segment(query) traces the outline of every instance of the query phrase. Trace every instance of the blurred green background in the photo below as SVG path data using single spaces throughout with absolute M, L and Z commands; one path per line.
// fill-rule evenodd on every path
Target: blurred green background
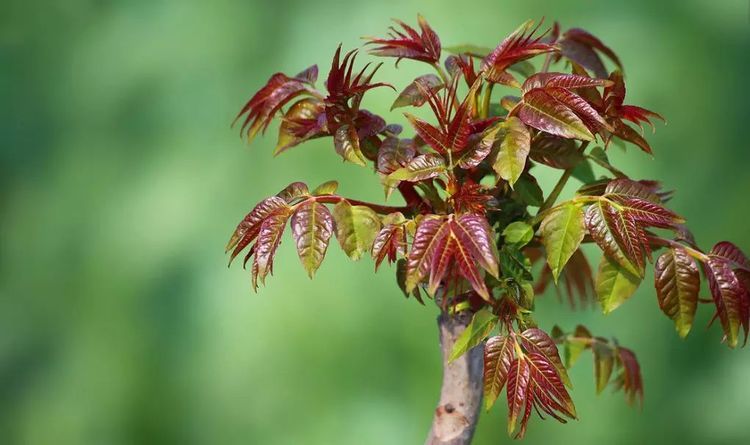
M 388 268 L 373 276 L 371 259 L 352 263 L 334 246 L 314 282 L 308 280 L 287 237 L 277 257 L 276 274 L 258 294 L 251 293 L 249 274 L 236 266 L 227 271 L 223 247 L 236 222 L 258 201 L 297 179 L 313 185 L 337 177 L 346 196 L 379 201 L 382 193 L 374 174 L 339 160 L 328 140 L 312 142 L 272 160 L 275 128 L 248 148 L 228 125 L 245 100 L 277 70 L 292 74 L 317 62 L 324 77 L 337 43 L 354 48 L 362 35 L 382 35 L 392 16 L 414 23 L 417 12 L 423 12 L 447 45 L 469 42 L 492 47 L 522 21 L 543 16 L 592 31 L 618 52 L 626 67 L 630 102 L 660 111 L 670 120 L 651 139 L 656 155 L 653 159 L 635 150 L 611 155 L 635 178 L 659 178 L 678 192 L 671 206 L 686 217 L 703 247 L 727 238 L 750 250 L 749 152 L 746 140 L 750 39 L 747 0 L 513 1 L 316 1 L 76 0 L 54 1 L 3 0 L 0 23 L 0 444 L 422 444 L 434 409 L 440 378 L 434 309 L 402 298 Z M 681 341 L 658 308 L 649 276 L 636 296 L 608 318 L 594 310 L 573 312 L 548 295 L 537 303 L 542 326 L 586 324 L 597 334 L 615 337 L 638 353 L 645 378 L 646 401 L 643 411 L 627 407 L 621 394 L 594 395 L 589 358 L 584 358 L 572 371 L 580 420 L 567 425 L 533 419 L 525 443 L 630 444 L 750 444 L 750 352 L 721 346 L 719 328 L 704 329 L 712 310 L 705 306 L 689 339 Z M 476 444 L 507 443 L 504 407 L 500 406 L 481 419 Z M 401 88 L 424 68 L 406 60 L 397 71 L 389 61 L 379 77 Z M 384 113 L 395 95 L 383 89 L 368 96 L 367 106 Z M 560 173 L 543 176 L 548 186 Z

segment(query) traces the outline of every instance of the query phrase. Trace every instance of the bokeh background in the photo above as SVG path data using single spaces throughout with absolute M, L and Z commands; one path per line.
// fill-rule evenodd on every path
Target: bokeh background
M 750 38 L 747 0 L 511 1 L 361 1 L 3 0 L 0 23 L 0 444 L 414 444 L 423 442 L 437 398 L 440 375 L 434 308 L 403 299 L 388 268 L 373 276 L 371 259 L 352 264 L 335 246 L 314 281 L 307 280 L 287 237 L 277 257 L 276 274 L 258 294 L 251 293 L 249 274 L 236 266 L 227 270 L 223 247 L 236 222 L 258 201 L 297 179 L 313 185 L 337 177 L 344 195 L 378 201 L 382 192 L 373 173 L 339 161 L 328 141 L 317 141 L 272 159 L 275 129 L 248 148 L 228 125 L 245 100 L 276 70 L 292 74 L 317 62 L 324 76 L 337 43 L 354 48 L 362 35 L 382 35 L 392 16 L 414 23 L 417 12 L 425 14 L 446 45 L 470 42 L 492 47 L 524 19 L 544 17 L 588 29 L 618 51 L 626 67 L 630 101 L 662 112 L 670 121 L 652 137 L 655 159 L 634 150 L 611 154 L 635 178 L 659 178 L 678 192 L 671 206 L 687 218 L 702 246 L 727 238 L 750 250 L 749 150 L 746 140 Z M 750 444 L 750 350 L 731 351 L 721 344 L 718 328 L 705 329 L 711 310 L 702 306 L 696 328 L 684 342 L 658 309 L 649 276 L 638 294 L 607 318 L 594 310 L 573 312 L 548 295 L 537 303 L 542 326 L 586 324 L 597 334 L 616 337 L 637 352 L 643 367 L 647 400 L 642 411 L 626 406 L 621 394 L 594 395 L 590 360 L 584 357 L 572 372 L 580 420 L 567 425 L 533 419 L 525 443 L 630 444 Z M 482 417 L 476 444 L 506 443 L 504 406 Z M 379 76 L 401 88 L 424 68 L 405 60 L 398 71 L 388 62 Z M 386 90 L 370 94 L 366 106 L 385 111 L 395 96 Z M 554 171 L 542 179 L 548 186 L 560 173 Z

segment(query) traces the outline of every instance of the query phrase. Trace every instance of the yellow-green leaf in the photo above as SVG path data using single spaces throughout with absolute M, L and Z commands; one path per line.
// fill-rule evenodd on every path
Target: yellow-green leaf
M 365 159 L 360 147 L 359 138 L 355 127 L 347 124 L 342 124 L 336 131 L 334 137 L 334 145 L 337 153 L 342 156 L 345 160 L 356 164 L 362 166 L 366 165 Z
M 585 234 L 584 215 L 580 206 L 572 203 L 568 203 L 559 207 L 544 218 L 540 227 L 543 242 L 547 255 L 547 262 L 553 274 L 556 283 L 559 276 L 565 265 L 578 248 Z
M 626 270 L 620 265 L 604 256 L 600 264 L 595 285 L 597 295 L 603 311 L 606 314 L 611 312 L 632 296 L 641 282 L 641 278 L 634 275 Z
M 497 321 L 498 317 L 485 308 L 476 313 L 469 324 L 456 341 L 448 361 L 453 361 L 460 357 L 465 353 L 479 344 L 486 338 L 495 326 Z
M 505 125 L 506 132 L 493 167 L 499 176 L 513 185 L 517 181 L 524 169 L 530 149 L 530 132 L 524 123 L 518 118 L 514 116 L 508 118 L 504 125 Z
M 516 245 L 520 247 L 524 246 L 530 242 L 535 234 L 532 226 L 522 221 L 517 221 L 510 224 L 504 229 L 502 234 L 504 237 L 506 243 Z
M 333 194 L 337 191 L 338 185 L 338 181 L 332 180 L 323 183 L 313 190 L 312 194 L 316 196 Z
M 365 252 L 369 251 L 377 234 L 381 227 L 381 223 L 377 214 L 371 208 L 364 206 L 353 206 L 345 201 L 338 202 L 333 210 L 333 216 L 336 223 L 336 235 L 343 250 L 352 260 L 359 260 Z

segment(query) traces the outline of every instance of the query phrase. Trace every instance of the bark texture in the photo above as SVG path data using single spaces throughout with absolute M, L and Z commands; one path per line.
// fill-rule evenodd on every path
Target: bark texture
M 440 399 L 434 415 L 432 426 L 425 445 L 467 445 L 471 442 L 479 415 L 482 402 L 483 362 L 483 344 L 474 348 L 452 363 L 447 362 L 456 341 L 471 320 L 471 314 L 464 312 L 454 316 L 443 313 L 438 317 L 438 323 L 443 366 L 443 376 Z

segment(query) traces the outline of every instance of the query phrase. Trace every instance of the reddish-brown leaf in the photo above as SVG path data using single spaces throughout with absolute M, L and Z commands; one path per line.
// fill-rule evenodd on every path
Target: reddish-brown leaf
M 466 247 L 474 259 L 474 261 L 492 275 L 497 278 L 499 274 L 497 255 L 491 229 L 485 217 L 480 215 L 467 213 L 460 216 L 452 221 L 451 228 L 453 234 L 460 244 Z
M 489 410 L 494 404 L 506 383 L 514 354 L 514 342 L 510 336 L 493 336 L 488 339 L 485 345 L 484 356 L 484 401 L 486 409 Z
M 260 130 L 265 131 L 278 110 L 289 101 L 306 91 L 310 91 L 308 83 L 309 78 L 291 78 L 282 73 L 275 73 L 268 81 L 245 105 L 236 117 L 235 122 L 246 114 L 240 133 L 245 133 L 249 143 Z M 317 67 L 312 67 L 302 73 L 317 71 Z
M 319 267 L 326 253 L 334 228 L 334 222 L 331 213 L 324 205 L 312 199 L 299 204 L 291 218 L 292 233 L 295 240 L 298 254 L 303 265 L 311 278 Z
M 621 384 L 627 400 L 629 404 L 634 404 L 637 399 L 642 407 L 643 401 L 643 383 L 639 364 L 635 355 L 632 350 L 622 347 L 617 347 L 617 353 L 618 359 L 622 367 Z
M 372 250 L 372 255 L 375 260 L 375 269 L 377 270 L 379 266 L 386 257 L 390 263 L 396 262 L 398 255 L 405 255 L 406 243 L 406 232 L 403 224 L 386 224 L 378 233 L 373 243 Z
M 604 54 L 622 70 L 622 65 L 616 54 L 596 37 L 584 30 L 577 28 L 571 28 L 563 34 L 562 38 L 558 42 L 561 54 L 565 57 L 574 62 L 595 73 L 597 77 L 606 78 L 608 74 L 606 69 L 597 51 Z
M 739 329 L 745 322 L 743 306 L 747 291 L 737 277 L 732 269 L 730 261 L 718 256 L 709 256 L 709 260 L 704 263 L 704 270 L 709 283 L 709 287 L 717 310 L 717 314 L 724 332 L 727 343 L 731 348 L 736 347 L 739 337 Z
M 255 251 L 254 263 L 252 268 L 253 280 L 253 285 L 257 290 L 257 284 L 258 278 L 263 284 L 267 274 L 273 272 L 273 259 L 290 215 L 292 210 L 287 207 L 283 207 L 268 216 L 261 225 L 254 251 Z
M 637 198 L 657 204 L 661 204 L 662 201 L 659 195 L 654 189 L 654 188 L 640 181 L 636 181 L 625 178 L 620 178 L 608 182 L 605 190 L 605 194 L 619 196 L 625 198 Z
M 445 86 L 442 81 L 437 75 L 431 74 L 427 74 L 418 77 L 401 92 L 391 107 L 391 110 L 401 107 L 408 106 L 413 106 L 417 107 L 421 106 L 426 102 L 428 98 L 423 92 L 425 90 L 436 93 Z M 423 87 L 416 86 L 418 83 Z
M 266 217 L 278 209 L 288 207 L 286 201 L 278 197 L 274 196 L 265 199 L 255 206 L 251 212 L 247 214 L 237 227 L 231 237 L 226 247 L 226 251 L 234 249 L 230 257 L 230 262 L 246 247 L 256 238 L 260 230 L 260 226 Z
M 589 206 L 586 211 L 584 220 L 589 233 L 597 244 L 608 257 L 617 263 L 629 272 L 640 277 L 641 271 L 631 260 L 628 253 L 621 246 L 621 236 L 620 229 L 616 226 L 611 214 L 616 211 L 609 203 L 600 200 Z
M 523 99 L 513 111 L 525 124 L 542 131 L 561 137 L 589 141 L 593 139 L 593 135 L 581 119 L 568 107 L 556 99 L 543 89 L 537 88 L 525 93 Z
M 664 313 L 675 322 L 675 326 L 680 336 L 684 338 L 690 331 L 696 311 L 700 286 L 700 277 L 698 268 L 695 262 L 685 249 L 676 247 L 666 251 L 658 258 L 654 267 L 655 284 L 659 306 Z
M 745 269 L 750 271 L 750 261 L 747 257 L 737 246 L 730 242 L 726 241 L 723 241 L 716 244 L 711 250 L 710 254 L 719 257 L 723 258 L 731 262 L 733 266 Z
M 555 368 L 565 386 L 572 387 L 571 383 L 566 370 L 559 355 L 557 347 L 553 339 L 547 333 L 540 329 L 536 328 L 528 328 L 520 336 L 521 343 L 527 351 L 537 353 L 545 357 L 548 362 L 552 364 Z
M 483 70 L 485 70 L 490 80 L 492 80 L 503 74 L 507 68 L 516 63 L 530 58 L 536 55 L 553 51 L 555 47 L 542 41 L 545 33 L 535 36 L 542 23 L 533 28 L 533 21 L 527 21 L 518 28 L 502 41 L 485 59 L 483 63 Z
M 421 222 L 417 228 L 407 260 L 406 285 L 407 293 L 412 291 L 416 286 L 427 274 L 432 263 L 435 248 L 442 238 L 448 235 L 450 231 L 450 227 L 449 222 L 446 218 L 437 216 L 427 216 Z
M 407 139 L 400 139 L 391 136 L 384 139 L 379 149 L 377 160 L 377 171 L 384 174 L 389 174 L 398 169 L 407 165 L 414 157 L 416 153 L 415 147 L 411 140 Z
M 515 430 L 517 421 L 526 400 L 529 395 L 528 392 L 530 380 L 530 367 L 525 357 L 516 357 L 511 363 L 508 373 L 507 382 L 508 422 L 508 434 L 511 435 Z
M 323 104 L 317 98 L 305 98 L 293 104 L 287 111 L 284 116 L 279 129 L 278 141 L 273 153 L 275 156 L 310 139 L 328 134 L 327 127 L 327 122 Z
M 418 21 L 421 33 L 408 25 L 398 20 L 393 21 L 401 26 L 402 30 L 398 30 L 393 27 L 389 28 L 389 34 L 388 38 L 368 38 L 367 44 L 377 45 L 374 49 L 370 50 L 371 54 L 384 57 L 395 57 L 399 59 L 406 58 L 434 64 L 439 62 L 441 51 L 441 44 L 438 36 L 421 15 L 418 15 Z

